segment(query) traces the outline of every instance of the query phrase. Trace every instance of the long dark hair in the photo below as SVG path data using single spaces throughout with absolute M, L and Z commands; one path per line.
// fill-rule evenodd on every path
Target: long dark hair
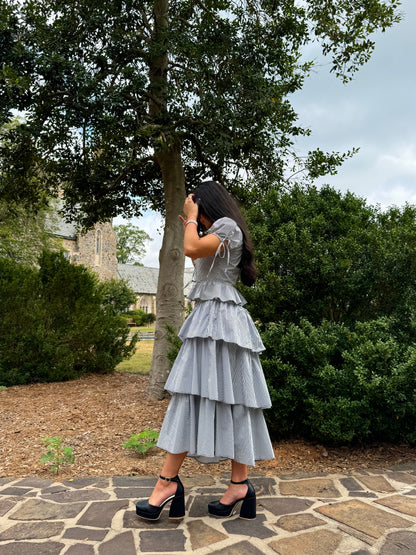
M 194 192 L 194 201 L 198 204 L 199 208 L 198 221 L 201 214 L 213 222 L 223 217 L 228 217 L 234 220 L 240 228 L 243 234 L 243 247 L 241 260 L 239 264 L 241 272 L 241 282 L 249 287 L 255 283 L 257 275 L 257 270 L 254 261 L 252 240 L 246 223 L 241 212 L 237 202 L 223 186 L 214 181 L 207 181 L 200 184 Z M 199 222 L 199 230 L 203 229 L 201 223 Z

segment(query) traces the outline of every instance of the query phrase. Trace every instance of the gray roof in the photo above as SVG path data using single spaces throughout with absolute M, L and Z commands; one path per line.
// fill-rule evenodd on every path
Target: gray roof
M 118 272 L 121 279 L 125 279 L 134 291 L 139 294 L 145 294 L 156 295 L 159 270 L 159 268 L 154 268 L 125 264 L 118 264 Z M 185 268 L 184 279 L 184 286 L 190 282 L 193 274 L 193 269 Z M 189 285 L 186 290 L 188 291 Z
M 139 294 L 150 294 L 155 295 L 157 290 L 157 285 L 159 269 L 155 268 L 125 264 L 118 264 L 118 272 L 121 279 L 125 279 L 134 291 Z
M 70 223 L 66 222 L 62 217 L 55 224 L 53 230 L 53 235 L 62 238 L 75 240 L 79 232 L 76 227 L 72 222 Z
M 60 211 L 63 207 L 63 203 L 62 199 L 55 199 L 53 205 L 54 210 L 48 213 L 46 217 L 46 226 L 50 232 L 53 236 L 72 240 L 76 240 L 79 231 L 76 226 L 75 222 L 67 222 L 63 216 Z

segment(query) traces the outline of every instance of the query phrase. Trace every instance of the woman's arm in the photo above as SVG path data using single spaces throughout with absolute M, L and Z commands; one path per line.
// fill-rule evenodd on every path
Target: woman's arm
M 197 230 L 197 225 L 193 222 L 188 220 L 197 220 L 198 214 L 198 205 L 194 203 L 192 195 L 188 195 L 185 201 L 183 210 L 186 218 L 185 220 L 182 216 L 179 216 L 184 226 L 184 249 L 185 255 L 193 259 L 215 255 L 216 252 L 220 244 L 220 240 L 215 234 L 209 234 L 203 237 L 199 237 Z
M 220 240 L 215 234 L 209 234 L 203 237 L 199 237 L 197 230 L 197 226 L 192 222 L 187 223 L 189 224 L 185 224 L 184 241 L 184 249 L 185 255 L 193 259 L 215 255 L 219 245 L 220 245 Z

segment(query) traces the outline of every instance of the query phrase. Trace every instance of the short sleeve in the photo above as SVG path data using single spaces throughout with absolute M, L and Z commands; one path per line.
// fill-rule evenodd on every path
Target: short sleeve
M 239 227 L 235 221 L 228 217 L 224 217 L 215 221 L 209 229 L 207 233 L 216 235 L 220 240 L 221 242 L 228 241 L 235 244 L 240 242 L 242 238 L 242 233 Z

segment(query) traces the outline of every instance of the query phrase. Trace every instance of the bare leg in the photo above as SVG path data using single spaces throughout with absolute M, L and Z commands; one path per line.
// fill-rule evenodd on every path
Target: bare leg
M 178 485 L 174 482 L 170 482 L 160 479 L 159 478 L 148 501 L 151 505 L 160 506 L 162 502 L 175 493 Z M 185 457 L 186 457 L 187 453 L 174 454 L 167 452 L 164 464 L 161 470 L 160 474 L 167 478 L 171 478 L 177 475 Z
M 230 483 L 228 488 L 219 502 L 228 505 L 239 499 L 244 498 L 247 492 L 248 488 L 247 484 L 238 485 Z M 248 475 L 248 469 L 247 465 L 239 463 L 233 460 L 232 461 L 231 479 L 236 482 L 238 482 L 246 480 Z

